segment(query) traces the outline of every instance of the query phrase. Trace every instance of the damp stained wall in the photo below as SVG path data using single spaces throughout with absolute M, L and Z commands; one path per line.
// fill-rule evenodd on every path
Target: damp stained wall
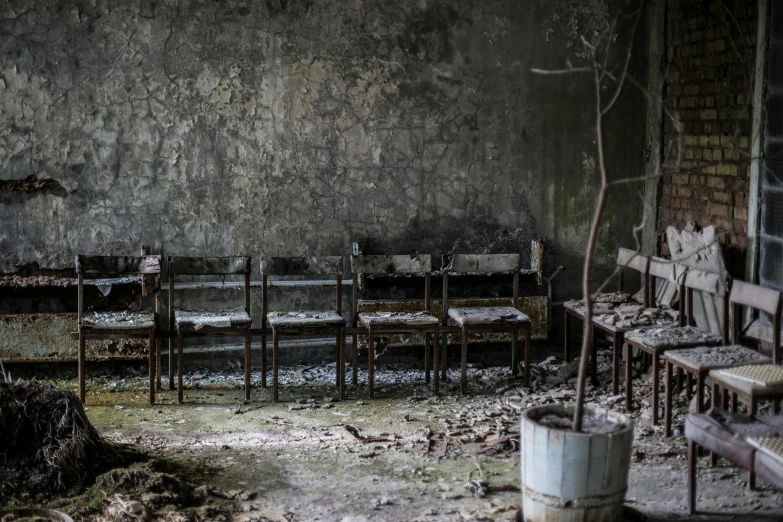
M 198 1 L 11 0 L 0 4 L 0 180 L 55 180 L 35 190 L 0 190 L 0 271 L 11 272 L 35 262 L 42 268 L 70 267 L 76 253 L 136 253 L 142 243 L 165 255 L 348 255 L 353 240 L 376 252 L 525 251 L 532 237 L 547 239 L 547 275 L 559 263 L 570 269 L 557 279 L 559 298 L 574 297 L 598 182 L 591 80 L 588 75 L 547 77 L 531 74 L 530 67 L 561 68 L 567 59 L 576 63 L 572 19 L 584 24 L 606 3 L 511 0 L 460 1 L 318 0 Z M 644 98 L 628 89 L 607 121 L 608 163 L 613 176 L 640 175 L 644 165 Z M 632 226 L 641 223 L 642 186 L 621 186 L 611 195 L 598 251 L 599 263 L 611 265 L 618 246 L 634 247 Z M 632 70 L 645 70 L 643 39 L 640 35 Z M 617 32 L 627 33 L 628 18 L 620 18 Z

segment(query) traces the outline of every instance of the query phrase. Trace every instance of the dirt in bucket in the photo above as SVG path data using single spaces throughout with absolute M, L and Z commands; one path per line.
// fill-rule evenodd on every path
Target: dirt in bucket
M 582 432 L 590 434 L 610 434 L 622 430 L 626 426 L 613 420 L 604 415 L 597 415 L 585 413 L 583 417 Z M 573 427 L 573 415 L 564 416 L 556 413 L 548 413 L 535 420 L 537 423 L 552 429 L 571 431 Z

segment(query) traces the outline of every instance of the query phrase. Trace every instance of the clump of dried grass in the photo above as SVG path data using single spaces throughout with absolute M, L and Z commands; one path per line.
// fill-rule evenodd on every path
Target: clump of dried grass
M 102 438 L 89 421 L 79 399 L 74 393 L 32 380 L 19 380 L 14 383 L 1 365 L 2 378 L 0 382 L 0 497 L 21 491 L 28 492 L 74 489 L 92 480 L 98 473 L 120 462 L 120 455 L 113 445 Z

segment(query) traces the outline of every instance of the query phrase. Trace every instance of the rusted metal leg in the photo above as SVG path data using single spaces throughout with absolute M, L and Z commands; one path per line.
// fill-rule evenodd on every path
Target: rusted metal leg
M 352 383 L 355 387 L 358 382 L 358 354 L 359 350 L 358 343 L 358 335 L 353 333 L 352 338 Z
M 619 379 L 621 360 L 622 342 L 615 333 L 612 349 L 613 350 L 612 367 L 612 394 L 616 396 L 619 392 Z
M 700 371 L 697 375 L 697 385 L 696 393 L 697 409 L 697 413 L 704 413 L 704 390 L 705 386 L 704 379 L 704 373 Z
M 525 341 L 524 354 L 524 381 L 525 387 L 530 387 L 530 369 L 531 365 L 530 358 L 530 344 L 532 329 L 532 325 L 527 325 Z
M 569 318 L 569 314 L 566 309 L 564 312 L 564 362 L 569 362 L 569 355 L 570 357 L 569 349 L 570 327 Z
M 86 394 L 86 380 L 85 376 L 86 364 L 86 339 L 85 334 L 80 328 L 79 333 L 78 360 L 79 393 L 79 396 L 82 403 L 85 404 Z
M 672 364 L 666 361 L 665 366 L 665 393 L 664 416 L 664 434 L 667 438 L 672 436 L 671 423 L 672 395 L 673 390 Z
M 519 374 L 519 369 L 518 338 L 518 331 L 514 331 L 512 334 L 512 342 L 511 349 L 512 353 L 511 364 L 512 376 L 516 378 Z
M 155 347 L 156 369 L 155 382 L 156 380 L 156 390 L 161 390 L 161 386 L 162 378 L 161 374 L 162 368 L 161 342 L 161 340 L 156 338 Z
M 430 384 L 430 360 L 431 338 L 431 333 L 425 333 L 425 344 L 424 348 L 425 354 L 425 362 L 424 360 L 425 368 L 425 384 Z
M 632 349 L 630 344 L 626 343 L 625 344 L 625 407 L 626 411 L 632 411 L 632 370 Z
M 591 382 L 593 386 L 598 386 L 597 356 L 596 327 L 591 327 L 590 344 L 591 342 L 590 351 L 591 357 L 590 364 Z
M 433 337 L 433 396 L 439 396 L 439 376 L 440 349 L 439 342 L 440 336 L 436 327 Z
M 261 384 L 262 388 L 267 388 L 267 342 L 266 335 L 262 335 L 261 354 Z
M 183 394 L 183 348 L 184 341 L 182 333 L 179 329 L 177 335 L 178 342 L 177 361 L 177 384 L 178 402 L 180 405 L 183 401 L 184 392 Z
M 273 340 L 272 353 L 272 381 L 273 387 L 272 398 L 273 402 L 279 402 L 279 391 L 278 387 L 279 379 L 279 331 L 275 328 L 273 328 L 272 333 Z
M 697 478 L 696 473 L 698 449 L 698 445 L 693 440 L 689 440 L 688 445 L 688 510 L 689 514 L 694 514 L 696 510 L 696 496 Z
M 155 397 L 156 379 L 158 374 L 157 367 L 158 354 L 156 348 L 157 344 L 156 339 L 156 330 L 153 328 L 150 333 L 149 340 L 149 401 L 150 405 L 154 405 L 155 401 Z
M 170 338 L 168 341 L 168 372 L 169 390 L 174 390 L 174 340 Z
M 247 328 L 245 335 L 245 346 L 244 356 L 245 360 L 244 365 L 245 394 L 245 400 L 250 401 L 251 379 L 251 335 L 250 328 Z
M 652 403 L 652 425 L 654 426 L 658 425 L 659 417 L 659 391 L 660 381 L 659 383 L 660 360 L 657 353 L 650 354 L 652 358 L 653 378 Z
M 372 399 L 374 392 L 374 363 L 375 355 L 373 334 L 373 330 L 372 326 L 368 326 L 368 398 Z
M 461 379 L 460 386 L 461 394 L 464 395 L 467 393 L 467 332 L 465 327 L 463 325 L 461 333 Z
M 340 333 L 338 335 L 338 346 L 337 344 L 338 352 L 337 377 L 339 382 L 339 388 L 338 392 L 340 401 L 343 401 L 345 397 L 345 345 L 345 333 L 343 329 L 340 329 Z

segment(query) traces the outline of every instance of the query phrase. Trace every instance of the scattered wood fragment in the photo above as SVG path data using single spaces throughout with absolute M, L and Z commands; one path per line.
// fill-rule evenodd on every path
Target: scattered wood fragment
M 360 441 L 364 443 L 392 442 L 394 441 L 388 438 L 382 437 L 368 437 L 361 434 L 357 428 L 349 425 L 345 425 L 344 428 L 355 438 Z

